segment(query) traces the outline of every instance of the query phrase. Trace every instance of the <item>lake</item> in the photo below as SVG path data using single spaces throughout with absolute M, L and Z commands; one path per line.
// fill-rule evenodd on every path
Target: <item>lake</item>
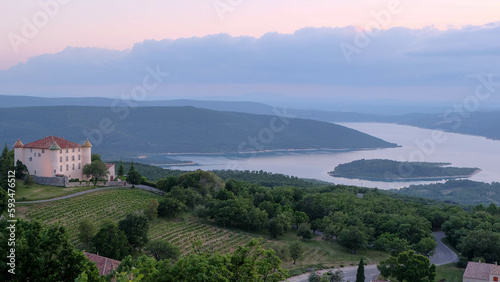
M 200 165 L 194 166 L 180 166 L 170 167 L 185 170 L 194 170 L 198 169 L 207 170 L 233 169 L 238 170 L 261 170 L 306 178 L 317 179 L 334 183 L 384 189 L 400 188 L 415 184 L 435 183 L 435 181 L 387 182 L 378 182 L 363 180 L 331 177 L 327 173 L 333 170 L 337 165 L 360 159 L 387 159 L 403 161 L 447 162 L 457 167 L 477 167 L 483 170 L 469 178 L 475 181 L 490 182 L 500 182 L 500 142 L 482 137 L 443 132 L 402 125 L 382 123 L 338 123 L 396 144 L 402 147 L 374 150 L 338 152 L 321 150 L 302 152 L 270 152 L 251 155 L 225 154 L 207 155 L 194 154 L 172 155 L 166 155 L 171 158 L 194 161 Z

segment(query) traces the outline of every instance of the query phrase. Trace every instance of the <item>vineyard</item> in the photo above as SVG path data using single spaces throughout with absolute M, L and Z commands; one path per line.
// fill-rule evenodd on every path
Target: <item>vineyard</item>
M 32 220 L 39 220 L 47 224 L 60 223 L 66 227 L 71 241 L 74 245 L 79 246 L 78 231 L 78 225 L 81 220 L 88 218 L 98 226 L 107 219 L 117 221 L 123 218 L 129 213 L 143 211 L 150 199 L 155 198 L 160 199 L 160 196 L 136 189 L 114 189 L 91 193 L 76 197 L 50 203 L 22 205 L 18 210 L 19 216 Z M 264 246 L 268 248 L 275 245 L 287 246 L 287 242 L 298 238 L 292 233 L 287 234 L 285 240 L 270 240 L 268 236 L 217 227 L 190 217 L 185 219 L 169 220 L 159 218 L 150 224 L 149 237 L 151 241 L 160 240 L 167 240 L 180 248 L 184 255 L 193 250 L 193 243 L 198 240 L 202 241 L 204 250 L 226 253 L 233 251 L 239 246 L 245 244 L 252 238 L 265 238 Z M 350 255 L 335 243 L 318 240 L 312 240 L 306 243 L 307 249 L 303 257 L 297 261 L 297 266 L 315 264 L 338 265 L 342 264 L 349 265 L 358 261 L 360 256 L 368 258 L 368 262 L 377 261 L 386 257 L 378 252 L 366 251 L 356 255 Z M 283 265 L 288 268 L 293 267 L 290 258 Z

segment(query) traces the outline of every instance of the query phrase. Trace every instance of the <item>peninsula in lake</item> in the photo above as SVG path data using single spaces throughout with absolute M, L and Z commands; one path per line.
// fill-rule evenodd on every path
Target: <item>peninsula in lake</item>
M 397 181 L 409 181 L 422 180 L 429 181 L 449 179 L 467 178 L 481 171 L 479 168 L 451 167 L 451 163 L 423 162 L 404 162 L 382 159 L 372 159 L 370 160 L 362 159 L 347 163 L 338 165 L 333 171 L 329 172 L 329 176 L 337 177 L 361 179 L 373 181 L 382 181 L 386 182 Z

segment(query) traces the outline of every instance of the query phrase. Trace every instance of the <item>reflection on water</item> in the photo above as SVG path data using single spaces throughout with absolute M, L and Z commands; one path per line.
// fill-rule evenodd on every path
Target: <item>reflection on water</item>
M 196 166 L 176 166 L 175 168 L 186 170 L 194 170 L 198 169 L 209 170 L 227 169 L 248 170 L 260 170 L 296 176 L 303 178 L 313 178 L 340 184 L 356 185 L 366 187 L 376 187 L 382 189 L 400 188 L 415 184 L 433 183 L 437 181 L 387 182 L 377 182 L 355 179 L 349 179 L 330 177 L 327 173 L 335 168 L 339 164 L 353 161 L 359 159 L 387 159 L 404 161 L 450 162 L 453 166 L 462 167 L 479 167 L 482 171 L 468 179 L 486 182 L 500 181 L 500 171 L 499 167 L 500 155 L 500 142 L 481 137 L 441 132 L 402 125 L 378 123 L 341 123 L 344 125 L 402 146 L 403 147 L 362 151 L 334 152 L 328 151 L 286 152 L 263 153 L 254 155 L 245 155 L 241 156 L 236 154 L 226 155 L 168 155 L 180 160 L 190 160 L 200 164 Z

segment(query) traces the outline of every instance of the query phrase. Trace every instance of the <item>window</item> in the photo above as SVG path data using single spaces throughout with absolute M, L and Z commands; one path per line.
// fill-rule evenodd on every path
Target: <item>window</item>
M 34 157 L 36 157 L 36 153 L 33 153 Z
M 80 148 L 78 148 L 78 152 L 80 152 Z
M 63 166 L 61 164 L 60 166 L 60 170 L 62 173 L 63 170 Z
M 32 157 L 29 157 L 29 161 L 32 161 Z
M 54 169 L 54 173 L 56 173 L 56 169 Z
M 36 169 L 34 172 L 35 176 L 36 174 Z
M 62 157 L 61 158 L 60 156 L 59 161 L 62 162 Z
M 68 149 L 66 149 L 66 153 L 68 153 Z
M 59 150 L 60 154 L 62 154 L 62 150 Z
M 72 152 L 75 152 L 75 149 L 73 147 Z
M 81 169 L 81 163 L 78 164 L 78 169 Z
M 78 155 L 78 160 L 82 159 L 80 157 L 82 156 Z
M 68 155 L 67 157 L 66 155 L 66 161 L 70 160 L 69 159 Z
M 69 165 L 67 163 L 66 167 L 66 171 L 69 171 Z
M 72 156 L 72 161 L 76 160 L 75 159 L 75 156 Z
M 75 164 L 72 165 L 72 170 L 75 170 Z
M 33 149 L 31 147 L 30 149 L 30 153 L 31 153 Z
M 41 157 L 41 153 L 38 153 L 38 157 Z
M 42 149 L 42 153 L 45 153 L 45 149 Z

